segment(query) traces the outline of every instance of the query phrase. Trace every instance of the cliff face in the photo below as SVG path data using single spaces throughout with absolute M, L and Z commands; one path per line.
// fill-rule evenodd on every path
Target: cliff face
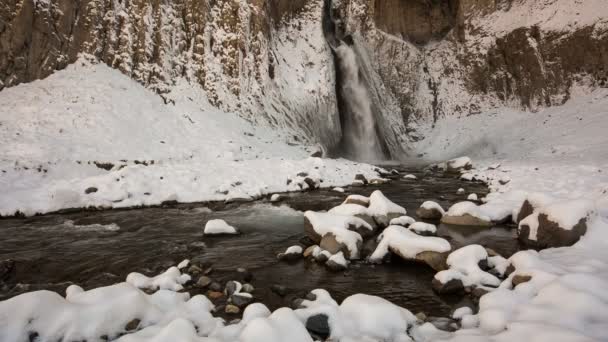
M 330 52 L 324 41 L 320 24 L 322 1 L 288 0 L 145 0 L 11 0 L 0 5 L 0 88 L 43 78 L 75 61 L 80 53 L 90 54 L 157 92 L 169 102 L 171 87 L 178 78 L 185 78 L 202 86 L 210 103 L 227 111 L 235 111 L 251 121 L 266 122 L 291 129 L 301 137 L 331 145 L 339 134 L 339 124 L 335 118 L 336 102 L 333 90 L 334 75 Z
M 400 115 L 407 124 L 407 136 L 403 144 L 421 139 L 437 120 L 446 115 L 468 116 L 497 107 L 510 106 L 534 111 L 542 107 L 564 104 L 580 87 L 608 87 L 608 7 L 600 0 L 569 2 L 554 0 L 537 1 L 527 0 L 463 0 L 435 1 L 413 0 L 353 0 L 339 2 L 337 6 L 348 32 L 361 32 L 363 42 L 373 54 L 376 72 L 387 91 L 387 100 L 400 110 Z
M 290 129 L 300 138 L 328 146 L 336 145 L 341 135 L 335 88 L 335 67 L 322 30 L 323 0 L 48 0 L 7 0 L 0 5 L 0 88 L 45 77 L 75 61 L 80 53 L 90 54 L 157 92 L 169 102 L 171 87 L 177 78 L 185 78 L 203 88 L 210 103 L 225 110 L 238 112 L 247 119 Z M 333 0 L 333 12 L 340 21 L 344 34 L 351 38 L 379 117 L 378 123 L 392 149 L 408 149 L 411 143 L 421 139 L 437 120 L 446 115 L 467 116 L 500 106 L 522 107 L 531 110 L 565 103 L 579 87 L 608 87 L 608 9 L 603 0 L 568 1 L 542 0 Z

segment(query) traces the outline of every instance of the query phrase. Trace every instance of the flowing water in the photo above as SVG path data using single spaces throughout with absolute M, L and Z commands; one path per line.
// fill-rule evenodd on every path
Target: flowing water
M 306 210 L 326 210 L 340 203 L 348 193 L 368 195 L 378 188 L 390 199 L 406 208 L 412 214 L 424 200 L 435 200 L 445 207 L 463 199 L 464 195 L 456 195 L 456 190 L 461 187 L 481 195 L 486 191 L 484 185 L 464 182 L 438 174 L 426 174 L 418 169 L 400 171 L 414 173 L 420 178 L 416 181 L 397 179 L 385 185 L 348 188 L 346 194 L 325 190 L 288 194 L 286 199 L 279 204 L 271 204 L 266 200 L 242 204 L 213 204 L 211 209 L 201 204 L 179 205 L 168 208 L 154 208 L 84 212 L 48 215 L 23 219 L 12 218 L 0 220 L 0 260 L 11 259 L 16 261 L 16 271 L 4 284 L 0 283 L 0 300 L 33 290 L 48 289 L 62 293 L 69 284 L 76 283 L 87 289 L 123 281 L 129 272 L 135 271 L 150 275 L 154 275 L 186 258 L 198 261 L 213 267 L 212 278 L 222 283 L 234 279 L 236 267 L 244 267 L 253 273 L 254 297 L 272 309 L 289 304 L 290 300 L 316 288 L 326 288 L 338 301 L 356 292 L 381 296 L 414 312 L 424 311 L 427 315 L 446 316 L 458 298 L 437 296 L 430 287 L 434 271 L 424 265 L 395 261 L 389 264 L 373 265 L 361 261 L 353 263 L 346 272 L 332 273 L 323 266 L 305 259 L 293 264 L 276 261 L 276 254 L 295 244 L 305 237 L 302 212 Z M 482 243 L 507 257 L 519 249 L 511 227 L 498 227 L 488 230 L 440 227 L 439 234 L 449 239 L 455 247 L 473 243 Z M 236 236 L 204 237 L 202 233 L 206 220 L 220 218 L 241 229 L 242 235 Z M 285 297 L 278 296 L 269 289 L 274 283 L 287 287 L 289 294 Z

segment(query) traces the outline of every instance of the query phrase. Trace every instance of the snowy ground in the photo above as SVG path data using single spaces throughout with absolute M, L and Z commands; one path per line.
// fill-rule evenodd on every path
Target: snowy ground
M 199 201 L 254 198 L 275 192 L 299 190 L 302 182 L 296 174 L 304 172 L 325 187 L 350 184 L 358 172 L 370 177 L 375 177 L 372 167 L 343 160 L 328 160 L 308 157 L 316 149 L 297 143 L 289 133 L 250 124 L 236 115 L 219 111 L 208 104 L 201 90 L 190 84 L 178 83 L 166 105 L 162 98 L 117 71 L 102 64 L 89 63 L 85 58 L 46 79 L 2 90 L 0 97 L 0 216 L 13 215 L 18 211 L 27 215 L 50 212 L 66 208 L 88 207 L 123 207 L 160 204 L 165 201 L 194 202 Z

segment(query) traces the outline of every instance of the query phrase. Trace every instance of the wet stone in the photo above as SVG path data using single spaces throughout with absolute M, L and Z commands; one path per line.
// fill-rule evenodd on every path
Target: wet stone
M 201 288 L 205 288 L 211 284 L 212 283 L 212 279 L 206 276 L 201 276 L 198 280 L 196 284 L 196 286 Z
M 287 293 L 287 289 L 285 286 L 277 284 L 271 286 L 271 291 L 276 294 L 282 297 L 284 297 Z
M 209 289 L 212 291 L 221 292 L 223 289 L 221 285 L 217 282 L 213 282 L 209 285 Z
M 232 296 L 237 291 L 238 287 L 238 285 L 236 281 L 228 281 L 225 288 L 225 291 L 224 291 L 227 296 Z
M 306 322 L 306 328 L 315 339 L 325 340 L 329 337 L 331 333 L 328 320 L 328 316 L 324 314 L 320 314 L 309 317 Z
M 238 306 L 230 304 L 227 304 L 225 308 L 225 312 L 229 314 L 236 314 L 240 313 L 240 309 Z

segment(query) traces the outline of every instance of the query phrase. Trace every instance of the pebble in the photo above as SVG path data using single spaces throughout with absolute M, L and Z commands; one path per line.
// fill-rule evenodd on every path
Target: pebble
M 209 289 L 213 291 L 219 292 L 222 291 L 222 285 L 217 282 L 213 282 L 209 285 Z
M 253 293 L 254 289 L 255 289 L 251 284 L 247 283 L 243 285 L 242 290 L 244 292 L 249 293 Z
M 227 304 L 225 308 L 225 312 L 229 314 L 236 314 L 240 313 L 240 309 L 238 306 L 230 304 Z
M 210 291 L 207 293 L 207 297 L 211 299 L 218 299 L 224 296 L 225 295 L 221 292 L 215 291 Z
M 141 321 L 139 319 L 135 318 L 126 324 L 125 329 L 127 331 L 132 331 L 136 330 L 139 326 Z
M 198 280 L 196 284 L 196 286 L 201 288 L 205 288 L 211 284 L 212 283 L 212 279 L 206 276 L 201 276 Z
M 231 296 L 235 293 L 240 286 L 238 286 L 239 284 L 235 281 L 228 281 L 225 288 L 225 291 L 224 291 L 227 296 Z

